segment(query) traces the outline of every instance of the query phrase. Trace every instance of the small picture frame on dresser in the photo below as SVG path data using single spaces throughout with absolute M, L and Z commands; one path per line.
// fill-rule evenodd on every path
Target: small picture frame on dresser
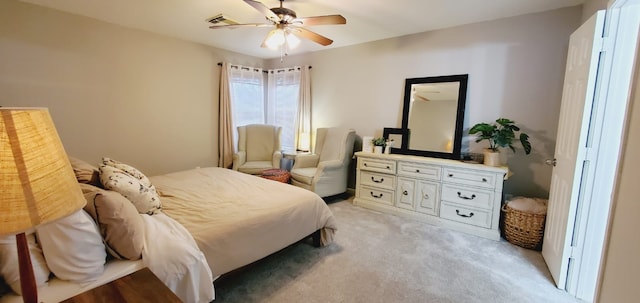
M 373 152 L 373 146 L 372 141 L 374 137 L 372 136 L 363 136 L 362 139 L 362 151 L 365 152 L 369 152 L 369 153 Z
M 400 153 L 404 140 L 408 140 L 408 131 L 401 128 L 383 128 L 383 136 L 387 141 L 392 140 L 393 144 L 391 148 L 391 153 Z

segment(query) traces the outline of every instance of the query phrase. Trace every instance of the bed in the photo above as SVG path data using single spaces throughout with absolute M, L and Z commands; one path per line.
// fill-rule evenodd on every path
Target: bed
M 121 260 L 109 261 L 104 267 L 104 271 L 95 281 L 81 285 L 53 277 L 46 286 L 39 288 L 40 302 L 56 302 L 131 273 L 145 266 L 149 268 L 185 302 L 207 302 L 213 299 L 213 282 L 219 276 L 263 258 L 309 236 L 313 236 L 315 245 L 323 246 L 331 243 L 336 229 L 335 219 L 324 201 L 314 193 L 294 186 L 222 168 L 209 167 L 181 171 L 148 178 L 160 198 L 163 209 L 154 215 L 138 214 L 143 218 L 145 233 L 142 260 Z M 10 293 L 0 298 L 0 302 L 21 302 L 21 297 Z M 187 257 L 176 256 L 177 251 L 186 251 Z M 177 241 L 181 243 L 179 249 L 174 248 Z
M 163 212 L 183 225 L 195 239 L 198 246 L 204 253 L 214 275 L 218 276 L 260 259 L 315 233 L 320 245 L 331 244 L 336 227 L 334 217 L 324 201 L 313 192 L 287 184 L 269 180 L 227 169 L 210 167 L 190 170 L 163 175 L 150 178 L 161 198 L 163 205 Z

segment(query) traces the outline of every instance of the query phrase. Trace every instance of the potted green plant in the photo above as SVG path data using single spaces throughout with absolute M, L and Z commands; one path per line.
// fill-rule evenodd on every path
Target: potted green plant
M 480 142 L 484 140 L 489 141 L 489 148 L 485 150 L 484 157 L 484 164 L 492 166 L 501 166 L 500 159 L 499 148 L 509 147 L 515 154 L 515 150 L 513 143 L 516 138 L 516 132 L 520 131 L 520 127 L 516 126 L 514 121 L 504 118 L 499 118 L 493 124 L 483 123 L 479 123 L 475 125 L 469 130 L 469 134 L 478 136 L 475 142 Z M 526 154 L 530 154 L 532 146 L 529 141 L 529 137 L 526 133 L 520 132 L 519 140 Z
M 374 145 L 374 153 L 382 153 L 382 151 L 384 147 L 386 144 L 386 139 L 383 137 L 380 137 L 372 139 L 371 143 Z

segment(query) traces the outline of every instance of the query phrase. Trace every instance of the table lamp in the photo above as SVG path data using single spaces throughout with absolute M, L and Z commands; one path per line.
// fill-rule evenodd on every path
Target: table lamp
M 25 231 L 69 215 L 83 207 L 86 203 L 47 108 L 0 108 L 0 187 L 3 191 L 0 195 L 0 235 L 16 235 L 16 239 L 19 263 L 20 283 L 24 302 L 38 302 L 37 290 Z

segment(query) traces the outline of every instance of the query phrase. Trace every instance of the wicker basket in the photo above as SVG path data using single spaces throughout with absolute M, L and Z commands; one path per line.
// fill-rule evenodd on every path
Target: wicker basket
M 546 215 L 547 213 L 539 214 L 524 212 L 513 208 L 509 206 L 509 203 L 505 203 L 502 208 L 504 223 L 503 221 L 504 235 L 505 239 L 511 243 L 528 249 L 540 250 L 542 245 Z

